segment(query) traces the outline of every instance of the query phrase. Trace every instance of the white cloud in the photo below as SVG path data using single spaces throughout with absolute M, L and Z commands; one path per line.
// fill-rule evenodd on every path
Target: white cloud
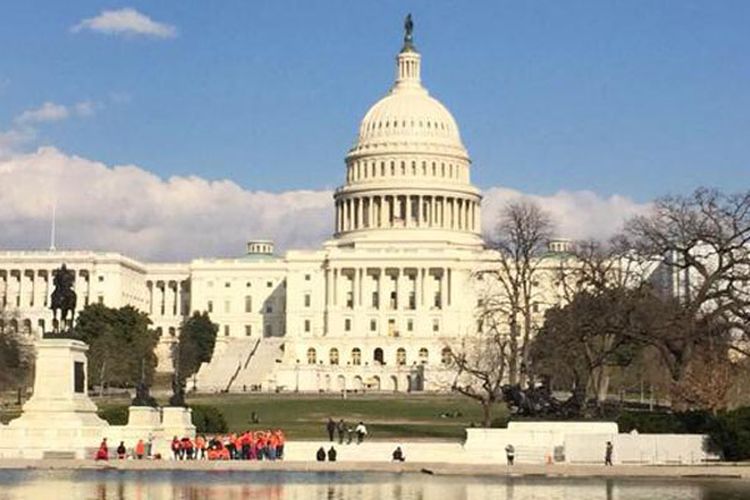
M 574 240 L 591 238 L 605 239 L 613 235 L 621 229 L 624 221 L 630 217 L 646 210 L 648 205 L 638 203 L 629 198 L 614 194 L 606 199 L 590 191 L 561 191 L 549 196 L 530 195 L 506 188 L 494 187 L 485 191 L 482 206 L 483 229 L 490 235 L 495 229 L 501 209 L 509 202 L 525 198 L 536 202 L 549 213 L 555 223 L 557 236 Z
M 134 165 L 108 167 L 101 163 L 65 154 L 54 148 L 46 147 L 29 154 L 19 155 L 0 163 L 0 185 L 14 185 L 13 189 L 0 190 L 0 228 L 0 248 L 45 248 L 48 244 L 50 208 L 56 201 L 58 248 L 90 249 L 119 251 L 137 257 L 151 259 L 184 259 L 197 256 L 223 256 L 242 255 L 246 238 L 265 236 L 274 238 L 280 247 L 295 248 L 313 245 L 325 238 L 331 228 L 331 193 L 326 191 L 290 191 L 279 194 L 246 190 L 231 181 L 210 181 L 197 177 L 175 177 L 165 180 Z
M 114 35 L 140 35 L 161 38 L 171 38 L 176 36 L 177 32 L 175 27 L 168 24 L 157 22 L 145 15 L 132 8 L 124 8 L 117 10 L 104 10 L 96 17 L 85 19 L 71 28 L 71 32 L 79 32 L 83 30 L 87 30 Z
M 331 234 L 333 223 L 332 192 L 326 190 L 273 193 L 245 189 L 230 180 L 209 181 L 198 176 L 162 178 L 134 165 L 112 166 L 66 154 L 52 147 L 46 147 L 29 154 L 17 155 L 0 163 L 0 185 L 12 185 L 13 189 L 0 190 L 0 248 L 30 249 L 47 248 L 51 205 L 57 203 L 58 248 L 119 251 L 138 258 L 158 260 L 181 260 L 201 256 L 236 256 L 243 254 L 245 241 L 251 238 L 268 237 L 275 240 L 279 249 L 315 248 Z M 492 227 L 503 202 L 528 195 L 552 213 L 559 223 L 561 235 L 575 238 L 608 236 L 620 225 L 623 219 L 644 207 L 632 201 L 618 196 L 602 198 L 591 192 L 561 192 L 551 196 L 534 196 L 503 188 L 493 188 L 486 191 L 483 209 L 485 227 Z
M 27 110 L 21 113 L 15 120 L 18 123 L 27 124 L 60 121 L 69 117 L 70 113 L 66 106 L 50 102 L 46 102 L 39 107 L 39 108 Z

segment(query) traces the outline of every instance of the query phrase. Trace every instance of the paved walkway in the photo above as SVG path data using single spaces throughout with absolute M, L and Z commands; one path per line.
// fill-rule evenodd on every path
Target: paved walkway
M 255 461 L 210 461 L 134 460 L 95 462 L 91 460 L 37 460 L 1 459 L 0 469 L 75 470 L 87 469 L 112 470 L 185 470 L 208 471 L 282 471 L 305 472 L 386 472 L 390 473 L 417 472 L 438 475 L 479 475 L 503 477 L 508 476 L 587 477 L 618 478 L 628 477 L 637 478 L 729 478 L 750 480 L 750 464 L 723 464 L 696 466 L 665 466 L 621 465 L 610 467 L 587 465 L 536 465 L 526 464 L 510 467 L 503 465 L 464 465 L 421 462 L 390 463 L 386 462 L 314 462 L 292 461 L 261 462 Z

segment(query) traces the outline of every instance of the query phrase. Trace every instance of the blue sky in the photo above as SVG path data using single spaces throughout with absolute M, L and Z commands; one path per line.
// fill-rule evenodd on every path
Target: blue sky
M 0 12 L 0 131 L 9 129 L 23 112 L 48 102 L 66 105 L 88 101 L 94 111 L 74 118 L 38 124 L 36 137 L 27 148 L 51 144 L 67 153 L 112 164 L 135 164 L 160 176 L 195 175 L 208 179 L 231 179 L 249 190 L 327 189 L 343 182 L 343 157 L 353 141 L 361 116 L 390 86 L 405 13 L 414 13 L 416 44 L 422 54 L 424 84 L 454 113 L 474 162 L 473 180 L 481 187 L 503 186 L 542 196 L 562 190 L 591 190 L 605 197 L 617 193 L 643 202 L 661 194 L 687 192 L 701 184 L 735 191 L 750 185 L 750 35 L 750 2 L 746 1 L 434 1 L 229 1 L 119 2 L 6 0 Z M 131 7 L 155 21 L 175 27 L 176 37 L 111 35 L 72 27 L 105 11 Z

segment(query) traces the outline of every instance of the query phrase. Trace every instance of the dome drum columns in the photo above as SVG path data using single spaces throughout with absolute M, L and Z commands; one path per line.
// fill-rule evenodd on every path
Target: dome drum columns
M 480 206 L 479 197 L 464 197 L 445 195 L 418 195 L 394 193 L 372 195 L 339 197 L 336 201 L 336 233 L 341 234 L 353 231 L 376 229 L 407 228 L 461 231 L 480 233 Z

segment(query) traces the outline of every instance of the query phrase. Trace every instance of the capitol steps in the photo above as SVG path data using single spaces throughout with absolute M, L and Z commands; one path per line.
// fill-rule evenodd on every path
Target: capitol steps
M 221 392 L 226 390 L 231 380 L 236 377 L 238 371 L 242 369 L 251 353 L 258 343 L 258 339 L 246 338 L 233 338 L 223 339 L 219 338 L 217 342 L 211 361 L 202 364 L 196 376 L 196 389 L 201 392 Z
M 272 373 L 277 360 L 281 359 L 283 355 L 282 344 L 283 346 L 283 339 L 275 338 L 262 338 L 250 356 L 237 374 L 229 390 L 231 392 L 244 392 L 260 388 L 267 388 L 267 384 L 268 378 Z

